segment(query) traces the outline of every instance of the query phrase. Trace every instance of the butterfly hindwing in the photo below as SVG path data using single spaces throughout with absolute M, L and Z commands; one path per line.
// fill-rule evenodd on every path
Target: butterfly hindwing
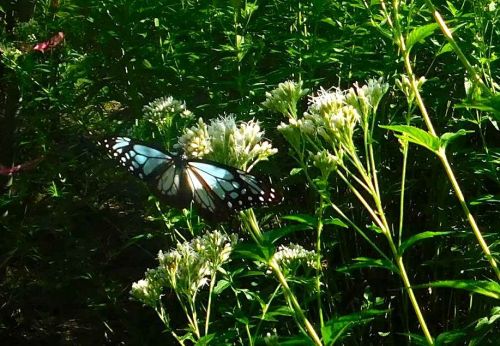
M 274 189 L 250 174 L 232 167 L 205 160 L 192 160 L 188 161 L 186 170 L 188 174 L 190 184 L 194 185 L 194 201 L 199 207 L 211 212 L 215 210 L 226 214 L 256 206 L 263 206 L 273 204 L 279 202 L 281 197 Z
M 131 172 L 143 180 L 147 181 L 159 196 L 167 203 L 178 208 L 188 208 L 192 201 L 200 213 L 204 216 L 211 219 L 222 219 L 237 211 L 256 206 L 263 206 L 280 202 L 281 197 L 272 187 L 250 174 L 233 167 L 202 159 L 188 160 L 178 154 L 169 154 L 134 141 L 126 137 L 114 137 L 103 140 L 101 144 L 108 150 L 108 154 Z

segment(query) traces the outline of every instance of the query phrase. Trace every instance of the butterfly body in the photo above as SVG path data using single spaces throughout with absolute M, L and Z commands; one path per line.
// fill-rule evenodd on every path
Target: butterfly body
M 280 202 L 282 198 L 274 189 L 253 175 L 233 167 L 207 160 L 197 159 L 188 160 L 183 154 L 175 153 L 167 153 L 124 137 L 114 137 L 101 141 L 109 154 L 132 173 L 149 184 L 160 198 L 170 205 L 179 208 L 189 208 L 190 204 L 194 203 L 201 215 L 210 219 L 223 219 L 237 211 L 256 206 L 263 206 Z

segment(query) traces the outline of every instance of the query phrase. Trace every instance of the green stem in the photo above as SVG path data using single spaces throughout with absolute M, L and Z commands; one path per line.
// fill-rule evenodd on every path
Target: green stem
M 498 280 L 500 280 L 500 270 L 495 259 L 492 255 L 488 246 L 488 245 L 484 239 L 480 230 L 478 227 L 474 217 L 471 213 L 468 207 L 463 194 L 459 185 L 452 170 L 446 155 L 443 147 L 439 151 L 438 155 L 445 169 L 449 179 L 451 182 L 456 195 L 463 210 L 468 220 L 474 234 L 487 260 L 488 260 L 496 275 Z
M 315 280 L 316 288 L 317 292 L 316 293 L 317 298 L 318 312 L 320 323 L 320 328 L 324 328 L 324 321 L 322 308 L 321 293 L 321 279 L 322 275 L 321 256 L 321 236 L 323 228 L 323 223 L 322 219 L 323 217 L 324 201 L 322 196 L 320 193 L 320 199 L 319 206 L 317 214 L 317 228 L 316 251 L 316 276 Z
M 323 345 L 313 326 L 306 317 L 295 296 L 291 290 L 286 279 L 277 263 L 273 257 L 269 262 L 269 265 L 282 287 L 282 289 L 286 299 L 293 310 L 296 318 L 298 319 L 300 325 L 305 327 L 305 329 L 311 338 L 315 345 L 319 346 Z
M 209 289 L 208 297 L 208 301 L 206 314 L 205 327 L 205 335 L 208 335 L 209 321 L 210 319 L 211 309 L 212 295 L 216 280 L 217 271 L 215 270 L 216 271 L 212 272 Z
M 455 194 L 459 201 L 475 236 L 486 258 L 489 262 L 498 280 L 500 280 L 500 270 L 495 259 L 492 256 L 488 246 L 481 233 L 474 218 L 468 208 L 462 192 L 449 163 L 443 147 L 437 154 L 441 161 L 447 174 L 448 178 L 452 184 Z M 403 56 L 404 65 L 410 81 L 412 89 L 415 95 L 415 99 L 426 125 L 428 130 L 432 135 L 437 136 L 426 108 L 418 89 L 418 83 L 413 72 L 409 52 L 406 47 L 405 42 L 400 30 L 398 21 L 396 21 L 394 28 L 398 36 L 397 43 L 398 44 Z M 426 0 L 426 2 L 434 12 L 435 17 L 442 29 L 446 28 L 449 34 L 451 35 L 444 22 L 429 0 Z M 464 65 L 473 79 L 479 78 L 479 85 L 485 85 L 482 82 L 473 69 L 469 69 L 469 64 L 465 59 Z M 395 0 L 394 8 L 395 14 L 395 18 L 398 18 L 397 8 L 397 1 Z
M 271 305 L 271 304 L 281 287 L 281 285 L 277 285 L 276 289 L 275 289 L 270 298 L 268 302 L 263 307 L 261 317 L 255 331 L 254 335 L 257 337 L 263 322 L 264 322 L 264 318 Z
M 489 96 L 493 96 L 493 94 L 483 81 L 480 76 L 475 69 L 470 63 L 465 55 L 462 51 L 457 43 L 454 39 L 451 31 L 448 27 L 438 11 L 433 4 L 431 0 L 425 0 L 426 5 L 431 11 L 443 34 L 453 50 L 460 60 L 465 68 L 469 76 L 469 78 L 479 85 L 484 92 Z
M 407 141 L 403 139 L 403 164 L 401 177 L 401 181 L 400 204 L 399 221 L 398 234 L 398 247 L 401 245 L 403 233 L 404 211 L 406 176 L 407 167 L 408 151 L 409 146 Z
M 350 226 L 354 228 L 356 232 L 360 234 L 362 238 L 366 240 L 379 255 L 389 262 L 391 262 L 391 260 L 363 231 L 363 230 L 356 225 L 352 220 L 348 218 L 336 204 L 332 202 L 330 202 L 330 206 L 347 222 L 351 225 Z
M 295 296 L 288 285 L 287 281 L 276 261 L 273 258 L 268 262 L 274 274 L 280 283 L 285 297 L 294 311 L 297 320 L 300 328 L 304 328 L 312 340 L 316 345 L 322 345 L 321 341 L 314 328 L 306 317 Z M 252 209 L 249 209 L 240 213 L 243 222 L 258 245 L 261 244 L 263 237 L 254 213 Z

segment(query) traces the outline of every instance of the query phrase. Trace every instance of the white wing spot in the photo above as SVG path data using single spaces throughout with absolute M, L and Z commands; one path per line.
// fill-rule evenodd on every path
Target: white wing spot
M 227 206 L 231 209 L 233 208 L 233 206 L 231 202 L 227 202 Z
M 260 195 L 259 200 L 262 202 L 264 202 L 264 198 L 261 196 Z
M 252 201 L 253 200 L 252 196 L 248 196 L 248 201 Z
M 238 203 L 240 206 L 244 203 L 240 200 L 239 199 Z
M 244 187 L 241 191 L 241 194 L 245 195 L 247 193 L 247 189 L 245 188 Z

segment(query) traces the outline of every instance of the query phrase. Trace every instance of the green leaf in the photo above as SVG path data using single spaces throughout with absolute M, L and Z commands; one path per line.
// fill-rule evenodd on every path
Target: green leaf
M 442 232 L 441 232 L 426 231 L 412 236 L 404 241 L 402 243 L 398 250 L 400 255 L 402 255 L 405 251 L 416 243 L 422 240 L 432 238 L 434 237 L 447 235 L 453 232 L 448 231 Z
M 465 135 L 468 133 L 472 133 L 475 131 L 468 131 L 464 129 L 460 129 L 459 131 L 452 133 L 448 132 L 443 134 L 440 138 L 440 145 L 442 148 L 446 148 L 446 147 L 449 143 L 457 138 Z
M 422 146 L 437 154 L 440 146 L 440 139 L 436 136 L 416 127 L 407 125 L 390 125 L 386 126 L 381 126 L 379 127 L 401 133 L 401 134 L 395 136 L 399 138 L 408 140 L 408 141 Z
M 260 246 L 253 243 L 248 243 L 240 243 L 235 246 L 233 254 L 237 257 L 246 258 L 253 260 L 259 261 L 260 262 L 267 263 L 275 251 L 274 245 L 268 243 L 264 244 L 263 242 Z
M 457 105 L 456 108 L 461 108 L 465 107 L 468 108 L 472 108 L 484 111 L 491 112 L 494 120 L 500 121 L 500 94 L 497 94 L 490 97 L 477 99 L 470 102 L 465 100 L 461 105 Z
M 457 330 L 453 330 L 445 332 L 442 333 L 437 336 L 435 340 L 435 345 L 438 346 L 450 344 L 456 344 L 464 339 L 467 335 L 467 333 L 462 330 L 458 329 Z
M 353 259 L 357 263 L 350 264 L 337 268 L 337 271 L 344 273 L 350 272 L 353 270 L 368 268 L 381 268 L 386 269 L 392 272 L 399 272 L 395 265 L 391 262 L 384 259 L 376 259 L 365 257 L 359 257 Z
M 195 345 L 200 346 L 204 346 L 209 345 L 210 341 L 215 337 L 215 334 L 213 333 L 206 335 L 202 337 L 199 339 L 198 340 Z
M 438 28 L 438 24 L 436 23 L 429 23 L 431 24 L 424 25 L 416 28 L 412 30 L 408 36 L 406 41 L 406 45 L 409 52 L 411 50 L 413 46 L 420 42 L 424 42 L 425 38 L 426 38 L 432 34 Z
M 486 296 L 496 299 L 500 299 L 500 284 L 496 282 L 492 281 L 480 280 L 443 280 L 441 281 L 437 281 L 424 285 L 419 285 L 414 287 L 442 287 L 460 289 L 465 290 Z
M 283 219 L 293 221 L 295 221 L 299 223 L 305 224 L 311 227 L 315 227 L 317 223 L 317 221 L 316 217 L 308 214 L 295 214 L 293 215 L 289 215 L 283 216 Z
M 323 340 L 325 345 L 331 345 L 335 343 L 347 330 L 357 325 L 364 324 L 369 322 L 378 316 L 385 315 L 389 310 L 384 310 L 370 309 L 334 318 L 326 322 L 324 326 L 321 330 Z
M 331 218 L 325 220 L 322 222 L 326 225 L 335 225 L 344 228 L 349 228 L 349 226 L 341 220 L 339 218 L 335 218 L 331 217 Z
M 290 225 L 271 230 L 264 233 L 263 234 L 263 239 L 268 242 L 270 243 L 274 243 L 278 240 L 290 234 L 300 231 L 301 231 L 313 228 L 306 224 L 300 224 L 298 225 Z
M 302 172 L 303 169 L 301 168 L 293 168 L 290 172 L 290 176 L 293 176 L 299 174 L 301 172 Z
M 213 292 L 215 295 L 219 295 L 221 293 L 231 285 L 230 281 L 224 279 L 220 279 L 214 288 Z
M 471 205 L 492 204 L 500 203 L 500 195 L 487 194 L 476 198 L 472 200 L 470 200 L 469 204 Z

